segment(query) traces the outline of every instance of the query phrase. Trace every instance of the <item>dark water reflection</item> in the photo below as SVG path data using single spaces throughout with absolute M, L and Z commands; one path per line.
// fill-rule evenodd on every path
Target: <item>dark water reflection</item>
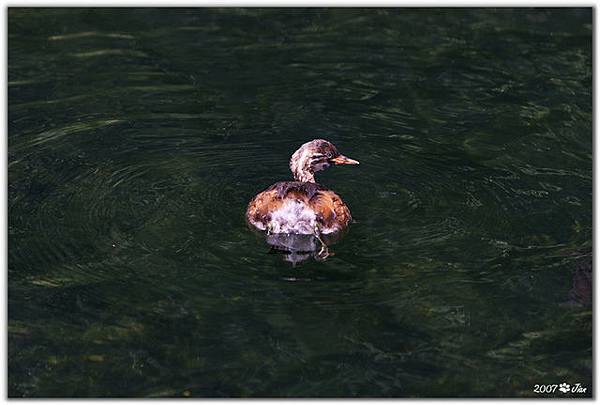
M 533 384 L 581 383 L 591 391 L 591 247 L 592 206 L 591 9 L 518 10 L 186 9 L 14 9 L 9 10 L 9 396 L 534 396 Z M 344 197 L 356 220 L 330 259 L 293 266 L 270 253 L 265 241 L 247 229 L 243 216 L 249 198 L 276 181 L 289 178 L 288 158 L 298 145 L 317 136 L 328 139 L 362 164 L 351 170 L 328 170 L 318 179 Z

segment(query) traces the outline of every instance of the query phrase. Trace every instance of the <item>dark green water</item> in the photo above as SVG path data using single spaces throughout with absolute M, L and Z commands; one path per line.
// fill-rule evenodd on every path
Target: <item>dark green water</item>
M 9 9 L 9 314 L 8 337 L 9 396 L 62 396 L 301 396 L 421 396 L 590 396 L 592 385 L 591 242 L 592 236 L 592 114 L 591 55 L 592 18 L 590 9 L 533 10 L 485 9 L 309 10 L 287 9 L 14 9 Z M 288 158 L 299 145 L 318 136 L 334 142 L 341 152 L 361 161 L 361 166 L 330 169 L 317 178 L 344 198 L 355 218 L 348 234 L 332 248 L 336 255 L 323 262 L 310 260 L 294 267 L 269 250 L 263 239 L 247 229 L 243 216 L 248 200 L 275 181 L 289 179 Z M 587 394 L 534 394 L 534 384 L 564 383 L 585 385 Z

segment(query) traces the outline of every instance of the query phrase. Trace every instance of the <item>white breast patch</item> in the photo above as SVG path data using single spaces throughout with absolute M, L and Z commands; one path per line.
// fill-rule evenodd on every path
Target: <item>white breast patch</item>
M 317 223 L 315 212 L 303 202 L 291 199 L 285 201 L 281 208 L 271 213 L 271 219 L 268 224 L 268 228 L 271 233 L 287 233 L 310 234 L 314 234 Z

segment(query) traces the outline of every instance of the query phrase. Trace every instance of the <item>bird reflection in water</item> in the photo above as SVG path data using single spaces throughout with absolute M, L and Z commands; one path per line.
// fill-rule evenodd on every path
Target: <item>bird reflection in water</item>
M 312 258 L 318 261 L 322 261 L 334 255 L 334 251 L 329 247 L 341 239 L 343 232 L 337 232 L 339 233 L 326 235 L 308 235 L 287 233 L 267 234 L 266 241 L 271 248 L 270 253 L 282 254 L 284 260 L 295 265 Z

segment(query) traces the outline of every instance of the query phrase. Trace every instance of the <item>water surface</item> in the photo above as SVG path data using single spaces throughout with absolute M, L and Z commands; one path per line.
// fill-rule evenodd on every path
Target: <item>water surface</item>
M 67 396 L 329 397 L 536 396 L 533 384 L 580 383 L 592 390 L 591 240 L 592 236 L 592 170 L 591 9 L 13 9 L 9 9 L 9 232 L 9 395 L 30 397 Z M 323 262 L 311 260 L 295 266 L 270 253 L 264 239 L 247 229 L 243 215 L 248 201 L 260 190 L 289 177 L 288 158 L 299 145 L 313 138 L 326 138 L 362 165 L 327 170 L 317 180 L 342 196 L 356 218 L 348 234 L 332 248 L 335 255 Z

